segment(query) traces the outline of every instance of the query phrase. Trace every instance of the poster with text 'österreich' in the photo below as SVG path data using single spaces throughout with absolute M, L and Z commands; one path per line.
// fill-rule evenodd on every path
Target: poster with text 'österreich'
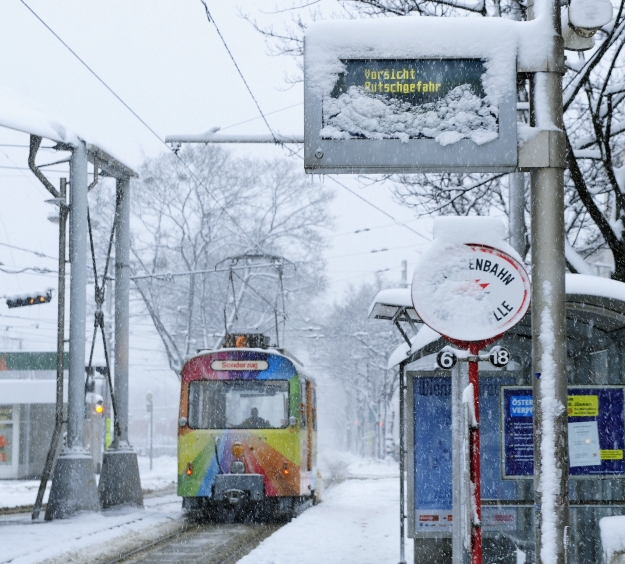
M 568 421 L 570 476 L 575 477 L 608 475 L 612 476 L 625 475 L 625 399 L 623 386 L 575 386 L 569 388 L 568 405 Z M 503 432 L 502 454 L 504 478 L 532 478 L 534 470 L 533 465 L 533 406 L 532 389 L 528 387 L 503 387 L 501 393 L 501 408 Z

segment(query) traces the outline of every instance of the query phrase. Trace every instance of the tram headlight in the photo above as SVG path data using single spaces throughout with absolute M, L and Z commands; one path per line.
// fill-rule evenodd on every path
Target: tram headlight
M 231 450 L 232 455 L 236 458 L 240 458 L 244 453 L 244 446 L 240 443 L 237 442 L 232 445 Z
M 193 462 L 189 462 L 186 467 L 186 472 L 187 476 L 192 476 L 194 472 Z

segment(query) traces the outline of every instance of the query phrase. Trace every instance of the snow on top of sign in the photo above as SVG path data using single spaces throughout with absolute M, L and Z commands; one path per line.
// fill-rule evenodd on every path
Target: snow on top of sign
M 47 138 L 54 141 L 73 144 L 77 142 L 78 136 L 72 131 L 58 121 L 51 119 L 50 114 L 38 104 L 30 101 L 22 95 L 7 87 L 0 86 L 0 125 L 9 128 Z
M 604 562 L 609 563 L 613 562 L 612 557 L 618 554 L 625 554 L 625 515 L 602 517 L 599 522 L 601 538 L 604 556 Z
M 306 34 L 306 79 L 320 97 L 327 95 L 332 91 L 338 74 L 345 70 L 341 59 L 353 59 L 476 58 L 485 60 L 487 71 L 484 81 L 485 90 L 492 102 L 497 104 L 501 96 L 508 92 L 511 77 L 515 77 L 517 58 L 522 66 L 531 66 L 542 62 L 551 45 L 552 37 L 549 8 L 544 2 L 535 2 L 535 19 L 528 22 L 519 22 L 501 18 L 463 17 L 401 17 L 380 19 L 329 21 L 316 22 L 310 26 Z
M 478 341 L 494 337 L 506 331 L 521 319 L 529 304 L 529 282 L 520 257 L 504 240 L 505 228 L 502 221 L 496 218 L 480 217 L 447 217 L 437 219 L 434 224 L 434 240 L 418 260 L 411 289 L 412 296 L 416 311 L 423 321 L 450 338 L 465 341 Z
M 565 278 L 567 295 L 583 295 L 603 297 L 625 302 L 625 283 L 595 276 L 566 273 Z M 400 344 L 389 357 L 387 368 L 390 369 L 396 366 L 410 354 L 416 353 L 422 348 L 441 337 L 442 336 L 424 324 L 415 336 L 411 338 L 412 345 L 409 351 L 407 343 Z M 383 290 L 377 294 L 371 307 L 378 303 L 401 306 L 412 306 L 409 287 Z
M 492 242 L 499 242 L 504 241 L 506 234 L 505 225 L 501 219 L 492 217 L 472 216 L 446 216 L 436 218 L 433 225 L 433 235 L 434 239 L 443 239 L 447 241 L 469 243 L 467 242 L 482 243 L 486 233 L 487 239 Z
M 433 226 L 434 241 L 439 245 L 460 244 L 480 244 L 494 247 L 510 255 L 519 262 L 523 263 L 522 257 L 505 240 L 507 236 L 506 226 L 500 218 L 479 216 L 446 216 L 435 219 Z
M 568 14 L 570 23 L 576 27 L 591 29 L 599 28 L 611 22 L 613 15 L 613 8 L 612 3 L 608 0 L 571 0 Z
M 510 77 L 516 70 L 517 36 L 514 22 L 498 18 L 470 18 L 405 17 L 369 20 L 325 21 L 312 24 L 306 34 L 306 80 L 315 87 L 318 94 L 322 96 L 330 93 L 338 75 L 345 69 L 340 59 L 355 59 L 474 58 L 483 59 L 486 53 L 492 54 L 486 63 L 487 71 L 484 81 L 485 90 L 495 104 L 507 90 Z

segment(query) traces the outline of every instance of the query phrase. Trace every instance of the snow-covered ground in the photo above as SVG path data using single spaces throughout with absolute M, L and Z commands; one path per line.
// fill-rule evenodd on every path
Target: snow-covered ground
M 149 470 L 149 457 L 138 457 L 141 482 L 144 493 L 149 493 L 161 490 L 170 490 L 175 486 L 177 478 L 177 458 L 172 456 L 161 456 L 153 459 L 153 469 Z M 39 480 L 0 480 L 0 509 L 30 506 L 34 504 L 40 484 Z M 43 503 L 47 502 L 51 484 L 49 480 Z
M 327 452 L 318 457 L 326 488 L 322 503 L 308 510 L 260 544 L 254 551 L 241 560 L 241 564 L 280 564 L 295 561 L 302 563 L 374 563 L 397 560 L 399 552 L 399 500 L 398 465 L 395 461 L 365 459 L 342 452 Z M 108 561 L 119 554 L 180 529 L 183 525 L 180 498 L 169 492 L 176 479 L 176 458 L 161 457 L 154 459 L 154 468 L 150 472 L 148 458 L 139 457 L 139 464 L 144 491 L 160 491 L 163 495 L 145 498 L 145 511 L 78 514 L 71 519 L 46 522 L 41 519 L 33 523 L 27 513 L 0 516 L 0 564 L 20 564 L 82 562 L 98 563 Z M 0 497 L 3 508 L 33 504 L 38 485 L 36 481 L 0 481 Z M 412 550 L 411 540 L 407 539 L 406 550 L 409 555 Z
M 325 482 L 330 477 L 327 473 L 334 469 L 337 483 L 323 493 L 323 502 L 309 509 L 265 540 L 249 554 L 240 560 L 238 564 L 317 564 L 321 561 L 325 564 L 374 564 L 399 561 L 399 476 L 397 462 L 365 459 L 335 453 L 321 457 L 320 466 L 326 467 Z M 412 539 L 406 539 L 406 554 L 413 554 Z
M 146 499 L 144 511 L 79 514 L 70 519 L 47 522 L 40 519 L 32 523 L 29 514 L 5 516 L 0 519 L 0 564 L 32 564 L 43 562 L 50 564 L 73 562 L 89 562 L 93 564 L 109 561 L 120 554 L 160 537 L 182 528 L 184 523 L 182 519 L 180 498 L 171 494 L 166 496 Z

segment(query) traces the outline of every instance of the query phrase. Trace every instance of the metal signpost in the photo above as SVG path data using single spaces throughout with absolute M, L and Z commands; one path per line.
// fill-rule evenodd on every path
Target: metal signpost
M 482 564 L 480 449 L 480 394 L 478 366 L 479 360 L 489 360 L 495 366 L 506 366 L 509 356 L 505 349 L 496 347 L 483 357 L 478 354 L 486 346 L 501 337 L 505 331 L 519 322 L 528 309 L 530 290 L 529 278 L 522 264 L 502 250 L 481 244 L 462 244 L 462 236 L 472 237 L 462 226 L 464 221 L 455 226 L 458 234 L 454 234 L 454 226 L 447 221 L 447 227 L 458 240 L 448 239 L 442 245 L 437 243 L 435 225 L 435 239 L 430 248 L 425 251 L 416 266 L 411 292 L 415 311 L 423 322 L 463 350 L 445 349 L 438 354 L 437 363 L 441 369 L 451 370 L 460 358 L 469 362 L 468 385 L 463 392 L 463 402 L 468 403 L 469 451 L 470 491 L 465 492 L 472 499 L 462 499 L 461 503 L 465 509 L 461 512 L 470 525 L 471 535 L 470 546 L 472 564 Z M 455 480 L 463 481 L 461 476 L 455 475 Z M 455 554 L 456 562 L 460 562 L 459 555 Z M 470 218 L 473 228 L 476 219 Z

